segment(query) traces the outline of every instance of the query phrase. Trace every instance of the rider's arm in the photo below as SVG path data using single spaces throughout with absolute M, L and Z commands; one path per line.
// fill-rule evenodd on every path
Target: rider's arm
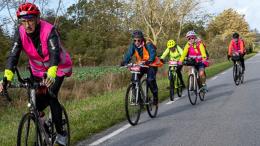
M 201 43 L 199 47 L 200 47 L 201 57 L 202 55 L 202 59 L 204 62 L 207 58 L 207 57 L 204 45 Z
M 232 44 L 232 40 L 229 45 L 228 51 L 228 55 L 231 56 L 232 54 L 233 45 Z
M 184 48 L 183 51 L 183 52 L 179 61 L 182 62 L 183 62 L 185 58 L 188 54 L 189 47 L 189 43 L 187 43 Z
M 183 51 L 181 47 L 177 45 L 177 50 L 180 55 L 184 54 L 183 53 Z
M 48 48 L 50 60 L 50 66 L 58 66 L 58 65 L 60 61 L 60 42 L 59 38 L 60 40 L 58 33 L 55 28 L 53 28 L 49 36 L 48 41 Z
M 241 53 L 244 54 L 246 52 L 245 47 L 244 41 L 241 39 L 240 44 L 239 43 Z
M 13 42 L 12 48 L 10 50 L 7 61 L 6 68 L 8 70 L 12 70 L 10 71 L 14 72 L 14 66 L 17 66 L 20 54 L 22 49 L 22 45 L 21 40 L 19 33 L 19 30 L 16 30 L 14 37 Z
M 156 47 L 155 49 L 152 43 L 147 43 L 147 45 L 146 43 L 147 49 L 149 53 L 149 60 L 147 61 L 153 62 L 155 60 L 156 56 Z
M 130 61 L 132 56 L 133 56 L 135 49 L 134 50 L 134 45 L 135 44 L 131 43 L 128 48 L 128 50 L 126 54 L 124 56 L 123 62 L 125 63 L 129 63 L 129 61 Z
M 159 58 L 161 59 L 165 59 L 165 58 L 169 53 L 169 48 L 166 48 L 161 57 Z

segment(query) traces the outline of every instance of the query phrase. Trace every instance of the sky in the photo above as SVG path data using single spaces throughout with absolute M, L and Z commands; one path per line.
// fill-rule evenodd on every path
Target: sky
M 211 13 L 218 14 L 222 12 L 226 9 L 231 8 L 235 10 L 241 14 L 244 14 L 245 16 L 246 21 L 248 22 L 251 30 L 256 28 L 256 29 L 260 31 L 260 10 L 259 12 L 260 6 L 260 1 L 258 0 L 213 0 L 213 2 L 207 3 L 206 3 L 204 8 L 209 12 Z
M 260 11 L 257 10 L 260 9 L 260 1 L 258 0 L 212 0 L 212 2 L 203 3 L 202 8 L 206 10 L 208 11 L 206 12 L 212 13 L 216 15 L 222 12 L 223 12 L 223 10 L 230 8 L 232 8 L 241 14 L 244 14 L 245 16 L 246 21 L 248 22 L 251 30 L 256 28 L 256 29 L 260 31 Z M 65 9 L 74 3 L 76 3 L 77 0 L 62 0 L 62 8 L 66 8 Z M 54 8 L 54 9 L 58 7 L 58 1 L 60 0 L 49 0 L 49 2 L 50 8 Z M 2 16 L 8 14 L 7 11 L 3 11 L 1 12 L 0 13 L 0 19 L 1 17 Z M 15 17 L 15 12 L 12 12 L 14 15 Z M 27 0 L 29 1 L 31 0 Z

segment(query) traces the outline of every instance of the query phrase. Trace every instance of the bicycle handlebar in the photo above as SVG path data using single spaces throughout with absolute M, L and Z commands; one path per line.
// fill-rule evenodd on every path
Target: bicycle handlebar
M 17 74 L 17 78 L 19 83 L 13 84 L 8 85 L 8 80 L 7 82 L 6 76 L 3 80 L 3 88 L 2 95 L 6 97 L 8 101 L 11 101 L 11 97 L 10 99 L 7 89 L 8 91 L 8 88 L 28 88 L 26 89 L 30 88 L 32 89 L 36 88 L 34 89 L 41 87 L 46 87 L 46 85 L 42 82 L 36 82 L 35 78 L 33 76 L 32 71 L 30 67 L 28 67 L 29 72 L 30 70 L 30 76 L 31 74 L 30 78 L 21 78 L 20 73 L 17 67 L 14 67 L 16 74 Z M 48 89 L 48 92 L 51 97 L 56 97 L 56 96 L 52 91 Z M 41 79 L 46 79 L 48 74 L 44 73 L 44 77 Z

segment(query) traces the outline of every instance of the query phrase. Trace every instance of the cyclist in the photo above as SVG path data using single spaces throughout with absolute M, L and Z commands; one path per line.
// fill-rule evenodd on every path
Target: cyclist
M 49 23 L 45 21 L 40 19 L 40 12 L 37 6 L 34 4 L 26 2 L 20 5 L 16 13 L 19 21 L 19 25 L 14 36 L 14 42 L 9 55 L 7 62 L 6 68 L 4 72 L 4 77 L 6 77 L 9 83 L 12 81 L 14 74 L 14 67 L 18 64 L 18 60 L 22 50 L 29 57 L 29 63 L 32 70 L 33 75 L 37 80 L 42 78 L 46 71 L 47 73 L 47 78 L 43 81 L 49 89 L 51 93 L 55 94 L 55 97 L 47 93 L 44 97 L 37 97 L 36 107 L 40 112 L 49 105 L 51 110 L 53 121 L 54 121 L 57 134 L 55 144 L 66 145 L 67 136 L 65 131 L 62 131 L 62 109 L 57 97 L 60 88 L 65 76 L 70 76 L 72 72 L 72 63 L 71 59 L 69 55 L 63 48 L 60 42 L 59 36 L 54 26 Z M 2 83 L 0 86 L 0 91 L 4 90 Z
M 240 60 L 243 72 L 245 71 L 244 56 L 246 52 L 244 41 L 240 38 L 238 33 L 236 32 L 235 32 L 232 37 L 232 39 L 229 45 L 228 52 L 228 59 L 229 61 L 231 56 L 232 58 L 232 55 L 236 53 L 240 56 Z M 234 59 L 233 62 L 235 63 Z
M 174 40 L 169 40 L 167 43 L 167 47 L 160 58 L 163 63 L 164 61 L 164 60 L 169 53 L 169 56 L 171 61 L 175 61 L 177 62 L 180 58 L 183 52 L 184 51 L 180 48 L 179 44 L 178 46 Z M 182 65 L 180 66 L 178 66 L 176 72 L 178 76 L 178 77 L 180 80 L 181 85 L 184 89 L 185 85 L 182 77 L 181 68 L 182 70 Z M 170 80 L 172 76 L 169 76 L 169 78 Z
M 163 65 L 162 64 L 159 59 L 156 55 L 156 48 L 153 44 L 152 42 L 148 41 L 144 38 L 143 32 L 139 30 L 135 30 L 132 34 L 132 41 L 133 41 L 129 46 L 128 51 L 124 56 L 124 58 L 122 62 L 121 61 L 121 66 L 123 66 L 130 62 L 131 59 L 133 55 L 135 55 L 137 63 L 145 62 L 143 63 L 148 66 L 150 67 L 148 68 L 141 68 L 141 74 L 139 74 L 139 80 L 146 72 L 147 74 L 148 86 L 149 86 L 153 95 L 154 102 L 153 102 L 156 106 L 158 103 L 158 88 L 156 80 L 156 75 L 158 67 Z M 132 79 L 133 81 L 133 76 Z
M 188 32 L 187 31 L 186 37 L 188 40 L 184 48 L 183 53 L 178 63 L 179 64 L 181 65 L 185 58 L 185 57 L 190 58 L 194 58 L 195 60 L 198 64 L 196 67 L 196 68 L 199 72 L 200 80 L 200 84 L 201 89 L 205 89 L 207 92 L 206 80 L 205 67 L 209 66 L 208 65 L 208 60 L 207 62 L 208 56 L 206 55 L 206 51 L 204 45 L 199 37 L 197 37 L 197 35 L 193 30 Z

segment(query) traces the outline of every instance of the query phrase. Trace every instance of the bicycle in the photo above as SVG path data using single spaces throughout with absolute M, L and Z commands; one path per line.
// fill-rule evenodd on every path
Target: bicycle
M 138 76 L 141 72 L 141 68 L 147 68 L 149 67 L 141 64 L 133 64 L 131 63 L 127 65 L 126 66 L 134 77 L 127 89 L 125 99 L 125 107 L 126 115 L 127 119 L 131 125 L 135 126 L 138 122 L 140 117 L 142 107 L 143 109 L 145 105 L 148 113 L 148 114 L 151 118 L 155 118 L 157 114 L 158 108 L 158 103 L 156 106 L 153 102 L 153 97 L 151 92 L 149 89 L 147 78 L 147 74 L 145 74 L 142 80 L 138 80 Z
M 29 146 L 33 145 L 34 146 L 53 146 L 55 139 L 57 134 L 55 130 L 53 120 L 52 122 L 52 117 L 51 112 L 47 112 L 50 114 L 49 115 L 44 121 L 42 114 L 45 112 L 36 110 L 36 90 L 41 87 L 43 87 L 48 88 L 41 82 L 36 82 L 32 75 L 32 73 L 30 69 L 29 69 L 31 76 L 32 77 L 28 78 L 22 79 L 19 72 L 17 68 L 15 68 L 15 71 L 17 75 L 18 81 L 18 82 L 19 83 L 6 86 L 8 84 L 2 84 L 4 85 L 4 89 L 5 95 L 9 96 L 7 90 L 7 88 L 23 88 L 27 89 L 28 97 L 28 102 L 27 106 L 28 108 L 28 112 L 22 116 L 22 117 L 19 124 L 17 138 L 17 146 L 23 146 L 21 145 Z M 66 111 L 64 107 L 61 105 L 62 109 L 62 123 L 63 131 L 66 132 L 67 136 L 67 145 L 70 145 L 70 130 L 68 116 Z M 49 94 L 53 97 L 55 95 L 48 90 Z
M 236 86 L 237 84 L 237 87 L 240 83 L 243 84 L 244 80 L 244 75 L 240 60 L 240 55 L 236 53 L 233 53 L 232 56 L 232 60 L 234 61 L 233 68 L 233 78 Z
M 169 61 L 168 65 L 169 67 L 168 75 L 170 82 L 170 100 L 173 101 L 174 101 L 174 93 L 176 90 L 178 97 L 180 97 L 182 96 L 182 87 L 180 83 L 180 80 L 176 72 L 178 66 L 177 61 Z
M 192 58 L 189 58 L 183 63 L 187 66 L 191 66 L 189 75 L 188 76 L 188 88 L 187 88 L 189 100 L 192 105 L 195 105 L 197 101 L 197 96 L 199 95 L 200 100 L 203 101 L 204 101 L 205 95 L 207 91 L 202 87 L 201 87 L 200 83 L 200 79 L 197 68 L 196 70 L 196 67 L 199 63 L 194 60 L 196 59 Z M 199 88 L 200 87 L 202 88 Z

